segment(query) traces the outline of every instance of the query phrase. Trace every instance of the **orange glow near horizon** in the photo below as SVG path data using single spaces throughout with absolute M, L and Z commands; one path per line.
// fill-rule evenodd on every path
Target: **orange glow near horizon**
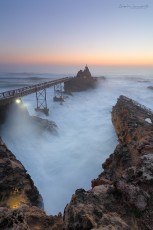
M 128 55 L 129 56 L 106 55 L 100 56 L 92 55 L 94 56 L 82 55 L 77 55 L 72 57 L 71 55 L 55 55 L 54 57 L 47 55 L 41 55 L 43 56 L 38 55 L 36 56 L 32 55 L 26 56 L 28 55 L 24 56 L 9 57 L 3 58 L 0 57 L 0 63 L 5 64 L 18 64 L 43 65 L 79 65 L 84 63 L 88 63 L 88 65 L 107 66 L 141 66 L 139 65 L 146 66 L 153 66 L 153 57 L 149 56 L 139 55 L 132 56 Z
M 152 44 L 153 36 L 152 23 L 153 19 L 152 15 L 153 7 L 151 3 L 144 9 L 135 9 L 128 7 L 119 7 L 120 2 L 112 0 L 108 1 L 98 1 L 96 5 L 93 0 L 61 1 L 41 1 L 33 0 L 21 1 L 16 0 L 12 1 L 0 1 L 1 19 L 0 57 L 0 67 L 5 70 L 24 69 L 27 71 L 31 69 L 45 69 L 58 66 L 64 67 L 69 66 L 78 66 L 88 64 L 89 66 L 130 67 L 138 66 L 153 67 L 153 48 Z

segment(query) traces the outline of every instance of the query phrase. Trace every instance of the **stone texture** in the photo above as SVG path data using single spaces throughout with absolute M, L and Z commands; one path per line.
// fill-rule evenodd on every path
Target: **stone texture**
M 78 230 L 89 229 L 98 230 L 152 230 L 153 228 L 153 155 L 153 116 L 152 112 L 136 102 L 121 95 L 112 111 L 112 119 L 118 138 L 119 143 L 115 150 L 103 164 L 103 171 L 98 177 L 92 181 L 92 188 L 88 191 L 81 189 L 77 189 L 70 202 L 65 208 L 63 218 L 61 214 L 57 216 L 47 216 L 45 212 L 40 209 L 41 198 L 30 177 L 26 172 L 22 165 L 7 148 L 4 143 L 0 140 L 0 164 L 1 176 L 0 181 L 1 185 L 0 218 L 0 229 L 21 229 L 40 230 L 49 229 Z M 13 207 L 11 205 L 17 200 L 18 205 Z
M 22 205 L 23 204 L 31 205 L 35 205 L 43 209 L 43 205 L 42 198 L 34 184 L 30 176 L 26 171 L 24 167 L 7 148 L 6 146 L 0 138 L 0 205 L 1 207 L 16 208 Z
M 62 222 L 62 217 L 60 214 L 57 216 L 47 216 L 45 212 L 44 212 L 40 209 L 34 206 L 30 207 L 26 205 L 24 205 L 16 209 L 0 208 L 0 229 L 7 230 L 62 230 L 63 220 Z
M 20 161 L 18 161 L 11 151 L 7 147 L 0 137 L 0 229 L 5 230 L 23 230 L 28 229 L 28 230 L 61 229 L 62 221 L 62 215 L 56 216 L 48 216 L 43 210 L 43 202 L 42 198 L 34 184 L 30 176 Z M 5 115 L 1 121 L 1 123 L 9 122 L 18 125 L 18 118 L 20 118 L 20 124 L 28 121 L 28 125 L 35 127 L 36 131 L 40 133 L 47 130 L 52 133 L 57 133 L 57 127 L 55 123 L 47 120 L 36 117 L 31 117 L 28 112 L 26 108 L 23 104 L 19 105 L 13 104 L 7 107 L 5 111 Z M 8 111 L 11 113 L 11 117 L 6 119 L 6 115 Z
M 24 167 L 8 149 L 0 137 L 0 229 L 5 230 L 48 230 L 53 229 L 55 230 L 62 229 L 61 227 L 63 222 L 61 213 L 57 216 L 48 216 L 43 210 L 43 202 L 42 198 L 34 184 L 30 176 L 26 171 Z
M 142 230 L 153 229 L 153 184 L 152 182 L 153 172 L 152 168 L 153 164 L 153 127 L 152 123 L 153 119 L 153 114 L 149 109 L 126 97 L 120 96 L 117 103 L 113 108 L 112 113 L 112 119 L 118 138 L 119 143 L 114 152 L 102 165 L 104 170 L 98 177 L 92 181 L 92 189 L 88 191 L 80 189 L 72 196 L 72 199 L 65 209 L 64 216 L 64 229 L 115 229 L 113 230 L 119 229 Z M 150 122 L 148 124 L 148 118 Z

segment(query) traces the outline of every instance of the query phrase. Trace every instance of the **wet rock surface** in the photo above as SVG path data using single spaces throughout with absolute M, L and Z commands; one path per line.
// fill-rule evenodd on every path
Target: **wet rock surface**
M 29 119 L 29 121 L 32 123 L 30 124 L 37 127 L 38 130 L 39 128 L 39 132 L 47 131 L 53 134 L 57 134 L 57 130 L 58 128 L 55 122 L 47 120 L 48 119 L 43 119 L 39 117 L 34 116 L 30 116 Z
M 23 230 L 62 230 L 62 217 L 61 215 L 55 216 L 47 216 L 45 212 L 35 206 L 30 207 L 25 205 L 17 209 L 0 208 L 0 229 L 7 230 L 18 230 L 16 229 Z
M 92 188 L 88 191 L 81 189 L 77 189 L 70 202 L 65 208 L 63 215 L 49 216 L 41 209 L 42 203 L 41 197 L 23 166 L 7 148 L 1 139 L 0 146 L 0 166 L 1 174 L 0 182 L 1 187 L 0 229 L 28 229 L 33 230 L 38 229 L 42 230 L 46 229 L 80 230 L 86 229 L 121 230 L 149 230 L 153 229 L 153 143 L 153 116 L 152 112 L 143 106 L 132 100 L 121 95 L 116 104 L 112 110 L 112 119 L 118 138 L 119 143 L 114 151 L 102 165 L 103 169 L 102 173 L 97 178 L 92 181 Z M 18 198 L 18 207 L 11 207 L 12 198 L 15 194 Z
M 31 205 L 35 205 L 43 209 L 43 205 L 42 198 L 34 184 L 30 176 L 26 171 L 24 167 L 8 149 L 1 139 L 0 140 L 0 207 L 16 208 L 22 205 L 23 204 Z
M 71 203 L 66 206 L 64 214 L 64 229 L 128 229 L 132 230 L 139 229 L 153 229 L 153 182 L 152 184 L 153 176 L 153 127 L 152 123 L 153 119 L 153 115 L 151 111 L 138 103 L 121 95 L 112 111 L 112 119 L 118 138 L 119 143 L 114 152 L 102 165 L 104 170 L 98 177 L 92 181 L 92 189 L 88 191 L 85 191 L 81 189 L 76 191 L 76 192 L 72 197 Z
M 18 230 L 16 229 L 23 230 L 37 230 L 41 230 L 48 229 L 46 230 L 55 229 L 61 229 L 62 221 L 62 215 L 54 216 L 47 216 L 43 209 L 43 202 L 42 198 L 34 184 L 30 176 L 26 171 L 23 165 L 16 158 L 6 146 L 0 137 L 0 229 L 5 230 Z
M 0 118 L 0 126 L 6 123 L 9 123 L 9 125 L 15 124 L 14 125 L 18 126 L 18 122 L 20 121 L 20 124 L 26 124 L 33 128 L 36 132 L 36 133 L 40 133 L 48 131 L 49 132 L 53 134 L 57 134 L 58 128 L 55 122 L 51 121 L 48 120 L 48 119 L 37 117 L 39 116 L 30 116 L 30 115 L 26 107 L 22 101 L 20 99 L 20 104 L 13 103 L 9 105 L 5 106 L 5 110 L 3 111 L 4 108 L 2 106 L 1 109 L 0 114 L 4 114 L 5 111 L 5 118 L 1 119 L 1 115 Z

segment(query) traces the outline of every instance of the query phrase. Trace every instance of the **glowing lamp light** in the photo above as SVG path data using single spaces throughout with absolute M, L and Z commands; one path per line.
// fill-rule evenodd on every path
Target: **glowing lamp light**
M 21 103 L 21 99 L 17 98 L 19 99 L 16 99 L 16 103 L 19 104 Z

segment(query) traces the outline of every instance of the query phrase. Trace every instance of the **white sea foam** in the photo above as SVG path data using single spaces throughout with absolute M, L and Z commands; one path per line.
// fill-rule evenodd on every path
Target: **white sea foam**
M 153 105 L 152 101 L 153 95 L 153 91 L 146 88 L 153 82 L 139 81 L 135 78 L 108 78 L 106 81 L 101 83 L 97 89 L 79 93 L 74 93 L 73 96 L 69 96 L 62 105 L 52 101 L 53 93 L 53 89 L 48 89 L 47 95 L 50 112 L 48 119 L 55 121 L 58 126 L 58 135 L 55 136 L 45 132 L 38 136 L 35 130 L 27 123 L 23 119 L 19 114 L 10 114 L 8 121 L 2 128 L 1 133 L 3 138 L 7 145 L 26 168 L 31 176 L 43 197 L 46 212 L 50 214 L 56 214 L 60 211 L 63 212 L 64 207 L 70 200 L 72 195 L 77 188 L 91 189 L 90 181 L 98 176 L 101 171 L 101 165 L 105 160 L 113 151 L 117 143 L 117 138 L 111 120 L 111 113 L 112 107 L 116 102 L 118 97 L 122 94 L 131 98 L 153 109 Z M 23 99 L 31 114 L 35 114 L 34 110 L 35 104 L 35 95 L 29 95 Z M 40 115 L 42 118 L 46 115 Z

